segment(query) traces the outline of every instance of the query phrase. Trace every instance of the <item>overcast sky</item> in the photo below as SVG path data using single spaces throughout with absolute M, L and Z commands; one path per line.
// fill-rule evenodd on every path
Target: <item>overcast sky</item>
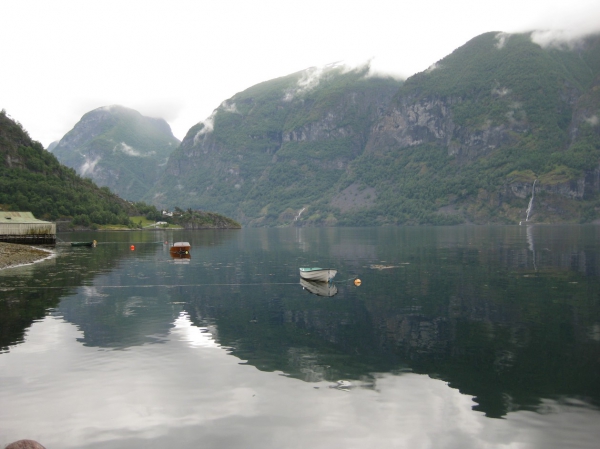
M 117 104 L 136 109 L 146 115 L 166 118 L 177 138 L 182 139 L 189 128 L 207 117 L 223 100 L 259 82 L 285 75 L 310 67 L 341 61 L 354 65 L 371 59 L 374 69 L 403 77 L 422 71 L 472 38 L 487 31 L 521 32 L 536 29 L 551 30 L 564 36 L 575 37 L 600 28 L 600 0 L 453 0 L 392 1 L 388 0 L 246 0 L 242 1 L 124 0 L 83 1 L 79 0 L 0 0 L 0 42 L 2 63 L 0 73 L 0 108 L 24 125 L 32 137 L 46 146 L 69 131 L 84 113 L 101 106 Z

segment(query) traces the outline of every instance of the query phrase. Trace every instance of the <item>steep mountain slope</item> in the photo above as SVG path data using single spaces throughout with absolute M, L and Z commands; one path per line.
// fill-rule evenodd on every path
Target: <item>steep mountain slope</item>
M 492 223 L 517 223 L 525 220 L 535 181 L 535 196 L 528 218 L 536 222 L 592 221 L 599 217 L 600 205 L 600 36 L 591 36 L 578 42 L 545 46 L 535 43 L 539 33 L 513 34 L 493 32 L 476 37 L 428 69 L 404 82 L 368 77 L 368 68 L 348 72 L 338 67 L 305 71 L 254 86 L 224 102 L 208 120 L 193 127 L 170 159 L 167 169 L 148 201 L 167 206 L 174 204 L 212 209 L 227 214 L 247 225 L 354 225 Z
M 75 171 L 60 164 L 55 156 L 45 151 L 40 143 L 32 140 L 23 128 L 2 110 L 0 114 L 0 209 L 9 210 L 32 211 L 37 218 L 54 220 L 61 217 L 72 217 L 75 224 L 89 225 L 92 221 L 99 224 L 121 224 L 126 225 L 130 223 L 128 215 L 133 212 L 132 206 L 112 193 L 106 188 L 100 188 L 88 180 L 78 176 Z
M 374 127 L 364 154 L 354 162 L 349 180 L 374 189 L 378 196 L 378 202 L 368 215 L 370 223 L 393 223 L 514 222 L 524 221 L 534 182 L 536 195 L 530 220 L 546 222 L 591 220 L 597 217 L 600 153 L 599 102 L 600 62 L 600 36 L 595 36 L 569 46 L 543 48 L 534 42 L 530 34 L 510 35 L 499 33 L 487 33 L 472 40 L 424 72 L 409 78 L 399 91 L 384 118 Z M 356 217 L 346 216 L 348 222 Z
M 271 225 L 291 222 L 306 206 L 334 196 L 338 190 L 336 184 L 345 173 L 351 161 L 361 154 L 369 137 L 369 130 L 386 109 L 390 100 L 397 91 L 400 83 L 391 79 L 368 77 L 368 67 L 351 71 L 333 66 L 322 69 L 311 69 L 262 83 L 237 94 L 220 105 L 209 119 L 191 128 L 178 149 L 171 155 L 165 174 L 148 200 L 162 206 L 179 205 L 218 211 L 233 217 L 247 225 Z
M 89 177 L 99 185 L 108 187 L 122 197 L 134 201 L 140 200 L 156 181 L 163 169 L 169 155 L 180 143 L 173 135 L 169 126 L 163 119 L 144 117 L 139 112 L 120 106 L 109 106 L 96 109 L 84 115 L 74 128 L 65 135 L 56 146 L 47 148 L 64 164 L 75 169 L 82 176 Z

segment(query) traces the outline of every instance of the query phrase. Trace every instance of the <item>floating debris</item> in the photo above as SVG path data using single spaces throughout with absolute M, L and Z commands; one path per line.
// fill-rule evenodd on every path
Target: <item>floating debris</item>
M 334 388 L 339 390 L 348 392 L 351 387 L 352 389 L 353 385 L 351 382 L 344 380 L 338 380 L 336 384 L 337 385 L 332 385 L 328 388 Z
M 396 268 L 399 266 L 389 265 L 382 265 L 377 264 L 373 265 L 370 265 L 370 268 L 373 269 L 381 270 L 388 269 Z

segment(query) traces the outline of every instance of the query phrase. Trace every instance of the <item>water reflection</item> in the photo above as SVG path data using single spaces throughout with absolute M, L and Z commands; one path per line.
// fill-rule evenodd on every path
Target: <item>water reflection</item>
M 173 263 L 175 264 L 179 264 L 186 265 L 190 263 L 191 255 L 189 254 L 180 254 L 172 253 L 171 251 L 170 255 Z
M 292 444 L 303 447 L 327 448 L 340 446 L 359 449 L 366 446 L 412 448 L 443 446 L 469 448 L 512 446 L 538 448 L 595 447 L 600 436 L 598 413 L 585 404 L 562 399 L 544 399 L 539 412 L 516 411 L 499 420 L 491 420 L 471 411 L 474 398 L 448 386 L 444 381 L 412 373 L 373 373 L 371 384 L 352 381 L 352 388 L 336 388 L 337 382 L 304 382 L 274 373 L 261 372 L 248 365 L 239 365 L 235 359 L 218 348 L 190 345 L 190 340 L 173 338 L 161 345 L 136 346 L 127 351 L 93 351 L 76 343 L 80 331 L 56 318 L 47 318 L 33 326 L 27 342 L 0 358 L 3 381 L 0 385 L 0 395 L 11 408 L 0 408 L 0 420 L 3 424 L 0 444 L 5 444 L 15 435 L 32 434 L 48 447 L 99 449 L 105 447 L 120 449 L 167 446 L 248 447 L 281 448 Z M 23 382 L 27 387 L 27 394 L 15 395 Z
M 449 385 L 475 397 L 475 408 L 490 417 L 500 417 L 519 409 L 538 410 L 542 396 L 575 395 L 597 405 L 600 391 L 595 380 L 600 353 L 598 344 L 588 344 L 598 322 L 598 278 L 581 276 L 591 268 L 566 263 L 565 247 L 572 261 L 572 243 L 561 239 L 545 239 L 545 253 L 536 261 L 532 229 L 526 230 L 524 241 L 501 238 L 505 229 L 476 229 L 468 233 L 449 236 L 446 228 L 435 232 L 416 230 L 424 238 L 400 239 L 400 244 L 381 244 L 379 260 L 357 259 L 362 268 L 365 288 L 359 291 L 339 283 L 339 296 L 325 303 L 295 294 L 278 286 L 265 285 L 259 290 L 249 289 L 233 292 L 226 286 L 211 286 L 200 291 L 186 290 L 187 303 L 194 323 L 212 322 L 219 328 L 219 341 L 238 357 L 264 371 L 284 371 L 287 375 L 309 381 L 335 381 L 341 378 L 364 378 L 374 372 L 388 372 L 406 368 L 447 381 Z M 350 268 L 343 259 L 335 261 L 346 273 L 354 271 L 358 261 L 353 258 Z M 580 248 L 576 251 L 588 261 L 597 257 L 596 249 L 588 252 Z M 316 248 L 325 248 L 328 235 L 321 235 Z M 324 260 L 316 254 L 302 260 Z M 251 271 L 242 277 L 251 278 L 254 266 L 245 266 Z M 387 254 L 390 247 L 399 249 L 398 254 Z
M 527 236 L 527 240 L 529 248 L 532 254 L 532 258 L 533 262 L 534 270 L 537 271 L 537 267 L 536 260 L 535 250 L 532 226 L 527 226 L 526 228 Z
M 287 406 L 275 396 L 296 401 L 301 430 L 317 426 L 325 416 L 341 432 L 343 419 L 352 424 L 350 446 L 359 447 L 371 440 L 388 447 L 398 433 L 397 420 L 412 421 L 403 431 L 421 445 L 431 444 L 431 433 L 413 429 L 415 421 L 424 420 L 421 429 L 440 427 L 436 430 L 462 447 L 481 447 L 487 434 L 495 444 L 528 444 L 536 438 L 551 447 L 574 446 L 572 438 L 582 447 L 599 435 L 584 427 L 598 421 L 600 352 L 600 279 L 598 230 L 594 227 L 526 227 L 485 228 L 303 229 L 246 230 L 224 234 L 190 233 L 176 238 L 191 241 L 195 256 L 185 265 L 174 264 L 163 241 L 136 242 L 136 252 L 129 251 L 129 241 L 103 242 L 91 254 L 62 252 L 52 264 L 36 266 L 33 276 L 3 273 L 2 284 L 11 299 L 0 298 L 2 334 L 10 353 L 0 354 L 0 363 L 31 347 L 34 332 L 58 334 L 58 323 L 72 323 L 77 332 L 57 350 L 82 355 L 82 349 L 118 349 L 122 351 L 101 351 L 104 368 L 95 363 L 98 374 L 73 362 L 73 369 L 102 382 L 113 382 L 129 368 L 127 382 L 139 375 L 144 395 L 159 395 L 148 410 L 164 428 L 154 441 L 176 440 L 173 413 L 158 413 L 174 396 L 183 413 L 177 418 L 207 433 L 216 446 L 226 441 L 225 421 L 241 439 L 247 417 L 255 416 L 254 428 L 282 436 L 265 423 Z M 351 282 L 339 282 L 319 293 L 298 287 L 298 266 L 335 266 L 344 280 L 360 275 L 362 286 L 356 289 Z M 116 438 L 110 436 L 111 447 L 139 446 L 153 432 L 128 415 L 127 403 L 136 399 L 126 393 Z M 349 407 L 363 407 L 370 432 L 359 427 Z M 541 424 L 564 430 L 554 441 L 534 429 Z M 193 404 L 200 400 L 214 408 L 219 424 Z M 175 386 L 164 380 L 181 370 L 191 377 Z M 97 435 L 86 435 L 81 441 L 101 441 L 114 431 L 109 426 Z M 120 352 L 129 353 L 137 368 L 123 366 Z M 313 442 L 309 436 L 301 442 L 326 448 L 327 437 Z M 250 440 L 268 447 L 258 432 L 249 431 Z M 508 424 L 488 424 L 482 417 L 505 418 Z M 101 421 L 107 419 L 81 408 L 82 416 Z M 527 433 L 526 441 L 515 439 L 515 428 Z M 41 288 L 26 290 L 32 279 L 38 279 Z M 12 398 L 7 382 L 0 397 Z M 70 376 L 57 368 L 57 379 Z M 30 327 L 32 334 L 25 340 L 23 331 Z M 107 395 L 124 393 L 117 387 Z M 69 394 L 77 394 L 77 382 Z
M 202 328 L 194 326 L 189 318 L 188 314 L 185 312 L 181 312 L 173 324 L 173 328 L 169 331 L 171 336 L 180 341 L 186 342 L 192 347 L 217 347 L 219 346 L 214 339 L 208 328 Z
M 300 278 L 300 284 L 304 289 L 312 294 L 319 296 L 327 297 L 331 297 L 336 295 L 338 291 L 335 283 L 331 282 L 323 282 L 311 281 Z

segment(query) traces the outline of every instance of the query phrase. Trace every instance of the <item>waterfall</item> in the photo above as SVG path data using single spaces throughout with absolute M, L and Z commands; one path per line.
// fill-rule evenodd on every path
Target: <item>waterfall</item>
M 298 214 L 294 219 L 294 221 L 297 221 L 300 216 L 306 208 L 307 207 L 305 207 L 301 209 Z
M 529 219 L 530 213 L 531 213 L 534 199 L 535 189 L 535 184 L 537 181 L 537 179 L 535 179 L 533 185 L 532 190 L 532 194 L 528 207 L 526 211 L 526 223 Z

